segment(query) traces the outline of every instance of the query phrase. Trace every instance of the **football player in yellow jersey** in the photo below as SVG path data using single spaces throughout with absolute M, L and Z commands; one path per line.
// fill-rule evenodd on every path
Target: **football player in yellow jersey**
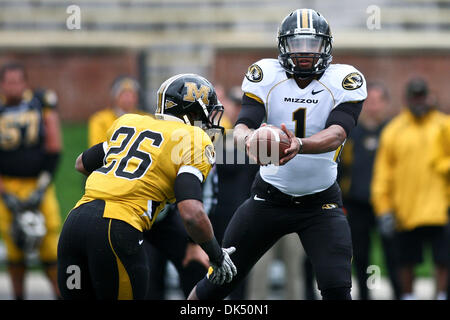
M 101 142 L 105 141 L 107 131 L 116 119 L 127 113 L 131 113 L 146 114 L 140 110 L 139 111 L 138 105 L 140 85 L 135 79 L 129 76 L 119 76 L 114 81 L 111 87 L 111 96 L 113 100 L 113 104 L 111 108 L 106 108 L 95 113 L 89 118 L 88 125 L 88 146 L 90 147 Z
M 180 285 L 187 297 L 194 284 L 204 276 L 204 265 L 207 265 L 207 257 L 201 248 L 197 245 L 188 241 L 181 219 L 175 209 L 171 205 L 171 210 L 165 210 L 163 214 L 160 214 L 155 222 L 157 226 L 151 234 L 144 233 L 144 246 L 147 250 L 147 256 L 152 269 L 150 276 L 150 285 L 148 295 L 148 299 L 159 299 L 163 293 L 159 289 L 164 281 L 165 267 L 168 259 L 171 261 L 179 273 Z M 89 118 L 88 125 L 88 148 L 105 141 L 107 137 L 107 132 L 117 118 L 127 113 L 135 113 L 143 115 L 147 114 L 138 108 L 140 86 L 137 80 L 129 76 L 119 76 L 113 82 L 111 86 L 111 97 L 113 101 L 111 108 L 106 108 L 95 113 Z M 187 265 L 194 260 L 202 265 L 197 264 Z
M 157 216 L 166 203 L 176 203 L 188 234 L 208 254 L 211 266 L 209 278 L 213 283 L 220 284 L 231 281 L 237 271 L 229 256 L 235 248 L 222 249 L 215 238 L 210 222 L 203 209 L 201 184 L 206 178 L 215 160 L 214 148 L 209 135 L 214 136 L 219 132 L 223 132 L 220 122 L 223 109 L 210 82 L 204 78 L 194 74 L 180 74 L 170 78 L 163 83 L 158 91 L 158 108 L 155 116 L 127 114 L 117 119 L 107 133 L 107 140 L 92 147 L 81 154 L 76 161 L 77 170 L 88 175 L 85 193 L 69 214 L 63 227 L 58 246 L 58 281 L 62 296 L 66 299 L 90 298 L 95 299 L 145 299 L 148 283 L 149 265 L 143 245 L 143 232 L 150 229 Z
M 49 90 L 32 90 L 28 88 L 25 66 L 18 63 L 12 62 L 2 66 L 0 70 L 0 88 L 1 94 L 0 111 L 0 232 L 5 243 L 7 252 L 8 270 L 11 277 L 15 300 L 24 299 L 24 280 L 26 269 L 27 256 L 38 251 L 40 260 L 50 281 L 55 297 L 59 296 L 56 275 L 57 241 L 61 222 L 58 203 L 52 181 L 52 177 L 57 167 L 62 144 L 58 115 L 55 109 L 57 101 L 56 93 Z

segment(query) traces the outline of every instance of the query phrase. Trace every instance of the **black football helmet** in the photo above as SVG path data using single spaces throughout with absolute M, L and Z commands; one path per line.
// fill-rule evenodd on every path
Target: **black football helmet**
M 224 109 L 217 97 L 214 87 L 208 80 L 201 76 L 194 74 L 178 74 L 165 81 L 160 87 L 157 92 L 157 108 L 155 115 L 159 118 L 170 120 L 172 116 L 180 119 L 187 124 L 199 126 L 213 139 L 218 133 L 223 134 L 224 129 L 220 124 Z
M 332 60 L 332 37 L 329 25 L 325 18 L 319 13 L 311 9 L 297 9 L 284 18 L 278 30 L 278 44 L 279 54 L 278 59 L 281 65 L 288 73 L 300 78 L 304 79 L 323 72 L 328 67 Z

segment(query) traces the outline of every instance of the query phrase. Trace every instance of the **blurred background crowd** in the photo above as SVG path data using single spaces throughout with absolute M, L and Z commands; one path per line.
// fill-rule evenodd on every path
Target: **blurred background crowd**
M 450 73 L 450 0 L 363 0 L 359 1 L 307 0 L 79 0 L 75 2 L 63 0 L 0 0 L 0 66 L 14 67 L 0 73 L 0 88 L 2 100 L 18 82 L 23 88 L 43 92 L 43 105 L 57 114 L 61 140 L 60 158 L 54 173 L 54 190 L 59 209 L 55 208 L 62 221 L 83 192 L 84 178 L 73 170 L 75 158 L 87 147 L 103 140 L 102 136 L 117 117 L 126 112 L 153 113 L 156 100 L 156 91 L 164 80 L 175 74 L 188 72 L 203 75 L 212 81 L 225 108 L 224 126 L 231 130 L 240 109 L 240 85 L 249 65 L 262 58 L 278 56 L 276 34 L 282 18 L 295 8 L 313 8 L 327 17 L 333 36 L 333 63 L 348 63 L 359 69 L 368 81 L 368 95 L 357 127 L 351 134 L 341 155 L 339 178 L 353 237 L 354 299 L 445 299 L 448 295 L 448 266 L 450 241 L 448 215 L 450 191 L 450 90 L 446 79 Z M 247 280 L 230 299 L 317 299 L 318 295 L 311 267 L 297 238 L 285 237 L 261 260 Z M 248 195 L 256 167 L 217 165 L 210 178 L 208 193 L 211 220 L 219 240 L 233 212 Z M 3 223 L 0 251 L 0 299 L 29 298 L 20 288 L 24 275 L 11 260 L 17 259 L 8 252 L 8 223 Z M 154 298 L 176 299 L 184 298 L 175 269 L 163 254 L 155 253 Z M 39 274 L 40 266 L 36 254 L 25 258 L 32 274 Z M 388 289 L 379 294 L 375 277 L 378 271 Z M 432 284 L 429 296 L 421 293 L 417 283 Z M 0 113 L 0 130 L 6 130 L 5 113 Z M 45 299 L 57 296 L 57 289 L 52 293 L 32 297 Z M 44 269 L 52 284 L 52 269 L 47 265 Z M 37 280 L 28 285 L 42 286 L 45 282 Z

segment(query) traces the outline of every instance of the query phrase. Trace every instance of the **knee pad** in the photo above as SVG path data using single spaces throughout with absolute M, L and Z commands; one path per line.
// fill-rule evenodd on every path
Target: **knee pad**
M 323 300 L 352 300 L 350 292 L 351 289 L 348 287 L 339 287 L 337 288 L 333 288 L 325 289 L 321 290 L 321 295 L 322 293 Z

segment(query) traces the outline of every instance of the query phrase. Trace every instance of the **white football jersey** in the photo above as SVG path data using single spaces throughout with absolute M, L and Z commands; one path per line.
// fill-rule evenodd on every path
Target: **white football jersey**
M 293 78 L 288 78 L 285 71 L 276 59 L 263 59 L 250 66 L 242 84 L 242 90 L 249 96 L 264 104 L 266 111 L 266 123 L 280 127 L 282 123 L 298 137 L 308 137 L 324 129 L 329 114 L 338 105 L 345 102 L 353 102 L 365 100 L 367 96 L 366 85 L 363 75 L 353 66 L 341 64 L 331 64 L 324 72 L 319 80 L 313 80 L 306 88 L 301 89 Z M 335 151 L 319 154 L 298 154 L 286 164 L 282 166 L 269 165 L 260 167 L 261 178 L 285 193 L 294 196 L 299 196 L 316 193 L 325 190 L 335 182 L 337 175 L 337 165 L 336 161 L 342 146 Z

